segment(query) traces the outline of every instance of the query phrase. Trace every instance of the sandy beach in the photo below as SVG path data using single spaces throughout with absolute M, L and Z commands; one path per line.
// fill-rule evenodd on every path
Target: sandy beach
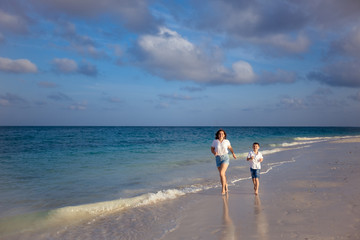
M 266 156 L 266 160 L 273 158 L 289 159 L 294 158 L 295 162 L 275 168 L 269 173 L 261 176 L 260 184 L 260 194 L 256 197 L 252 191 L 251 181 L 238 183 L 231 187 L 228 195 L 223 197 L 219 194 L 219 190 L 213 190 L 191 196 L 196 199 L 196 204 L 189 205 L 185 211 L 177 229 L 165 235 L 163 239 L 266 239 L 270 240 L 281 239 L 360 239 L 360 177 L 359 173 L 360 167 L 360 138 L 343 141 L 318 143 L 306 148 L 288 151 L 278 154 Z
M 354 138 L 338 141 L 328 141 L 305 146 L 300 148 L 264 155 L 264 161 L 276 163 L 286 161 L 286 164 L 274 165 L 268 173 L 261 175 L 259 196 L 253 193 L 253 188 L 250 178 L 230 184 L 228 195 L 222 197 L 220 187 L 189 194 L 170 200 L 132 209 L 125 212 L 116 212 L 110 215 L 99 216 L 93 219 L 70 225 L 65 228 L 56 227 L 25 232 L 13 235 L 8 235 L 6 239 L 139 239 L 160 239 L 165 240 L 200 239 L 212 240 L 219 239 L 223 240 L 232 239 L 262 239 L 266 240 L 291 239 L 317 239 L 321 240 L 340 239 L 360 239 L 360 174 L 360 138 Z M 232 164 L 229 169 L 228 176 L 235 174 L 238 169 Z M 217 174 L 216 168 L 213 174 Z

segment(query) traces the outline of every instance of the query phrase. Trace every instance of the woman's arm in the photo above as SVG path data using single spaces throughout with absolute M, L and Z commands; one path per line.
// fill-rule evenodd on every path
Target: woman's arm
M 228 148 L 231 152 L 234 158 L 235 160 L 236 158 L 236 156 L 231 146 L 228 147 Z
M 211 152 L 216 156 L 217 155 L 215 151 L 215 147 L 211 147 Z

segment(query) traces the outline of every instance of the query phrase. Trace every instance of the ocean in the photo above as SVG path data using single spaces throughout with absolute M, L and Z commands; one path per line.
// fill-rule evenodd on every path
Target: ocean
M 131 211 L 136 215 L 136 209 L 166 201 L 173 201 L 185 195 L 214 188 L 220 188 L 219 178 L 214 158 L 210 151 L 210 146 L 219 127 L 0 127 L 0 238 L 15 238 L 29 232 L 37 231 L 38 239 L 49 239 L 48 235 L 41 235 L 51 226 L 57 231 L 66 232 L 69 226 L 84 222 L 96 222 L 99 216 L 104 217 L 108 215 L 127 216 Z M 279 165 L 291 163 L 293 159 L 279 162 L 266 160 L 267 155 L 296 148 L 303 148 L 312 143 L 360 136 L 360 128 L 352 127 L 223 127 L 238 159 L 231 158 L 227 174 L 230 184 L 237 184 L 241 181 L 249 179 L 248 164 L 245 160 L 253 142 L 259 142 L 264 158 L 262 173 L 266 174 Z M 169 231 L 171 227 L 164 223 L 163 232 Z M 50 239 L 56 239 L 54 234 Z

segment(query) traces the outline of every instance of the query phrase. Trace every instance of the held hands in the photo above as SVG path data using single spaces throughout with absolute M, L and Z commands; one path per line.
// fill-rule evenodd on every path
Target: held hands
M 236 157 L 235 153 L 232 153 L 234 159 L 236 159 Z

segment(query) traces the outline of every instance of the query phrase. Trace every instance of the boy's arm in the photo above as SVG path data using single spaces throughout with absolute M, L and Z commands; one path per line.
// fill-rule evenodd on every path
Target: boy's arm
M 248 161 L 253 160 L 253 158 L 249 153 L 246 160 Z

